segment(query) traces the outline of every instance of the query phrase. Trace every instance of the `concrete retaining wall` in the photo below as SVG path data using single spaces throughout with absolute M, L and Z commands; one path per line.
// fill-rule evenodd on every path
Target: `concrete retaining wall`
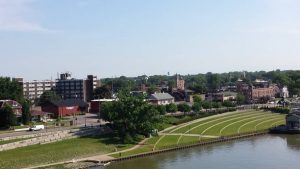
M 45 133 L 41 133 L 29 135 L 14 137 L 14 139 L 27 139 L 25 140 L 19 141 L 2 145 L 0 145 L 0 152 L 3 151 L 24 147 L 32 145 L 41 144 L 46 144 L 64 140 L 74 138 L 76 138 L 89 135 L 96 135 L 105 134 L 106 130 L 103 128 L 91 128 L 87 129 L 75 129 L 62 131 L 58 131 Z M 7 140 L 11 140 L 13 139 L 9 139 Z
M 219 138 L 211 140 L 199 142 L 193 144 L 187 145 L 181 145 L 170 147 L 165 147 L 165 149 L 155 151 L 146 153 L 139 154 L 131 156 L 113 159 L 112 160 L 102 161 L 99 163 L 106 164 L 104 163 L 115 162 L 123 161 L 127 160 L 139 158 L 150 156 L 163 153 L 168 152 L 185 149 L 191 148 L 199 146 L 203 146 L 217 143 L 226 142 L 241 139 L 257 136 L 262 135 L 268 134 L 268 131 L 259 131 L 261 132 L 247 133 L 239 135 L 234 135 L 229 137 Z

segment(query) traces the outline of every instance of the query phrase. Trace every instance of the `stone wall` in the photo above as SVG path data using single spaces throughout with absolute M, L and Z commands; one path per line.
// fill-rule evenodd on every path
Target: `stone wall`
M 64 140 L 67 139 L 76 138 L 84 136 L 93 135 L 98 135 L 105 134 L 109 132 L 111 132 L 106 128 L 101 127 L 99 128 L 77 129 L 75 129 L 60 131 L 49 132 L 33 134 L 21 136 L 7 138 L 1 139 L 3 140 L 24 139 L 26 140 L 24 140 L 15 142 L 2 145 L 0 145 L 0 152 L 3 151 L 10 150 L 22 147 L 39 144 L 46 144 Z

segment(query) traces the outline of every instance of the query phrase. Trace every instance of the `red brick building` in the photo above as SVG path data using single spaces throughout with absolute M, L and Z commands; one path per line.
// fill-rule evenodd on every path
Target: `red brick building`
M 89 112 L 92 113 L 100 113 L 101 108 L 101 104 L 105 102 L 111 102 L 116 100 L 114 99 L 97 99 L 95 100 L 91 100 L 90 105 L 90 107 Z
M 76 99 L 66 99 L 68 100 L 54 101 L 42 106 L 42 111 L 46 112 L 53 113 L 54 117 L 72 116 L 81 112 L 83 112 L 87 110 L 88 105 L 84 101 Z
M 253 103 L 257 103 L 268 100 L 275 97 L 276 95 L 280 93 L 280 91 L 279 87 L 275 84 L 271 84 L 270 82 L 262 80 L 256 80 L 251 84 L 247 84 L 240 80 L 238 80 L 236 84 L 237 84 L 237 89 L 238 93 L 242 94 L 246 97 L 247 101 Z

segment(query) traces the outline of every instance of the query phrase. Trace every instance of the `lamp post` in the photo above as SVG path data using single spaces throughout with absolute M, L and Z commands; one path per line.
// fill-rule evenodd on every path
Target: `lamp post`
M 85 117 L 85 128 L 86 126 L 86 114 L 84 115 Z

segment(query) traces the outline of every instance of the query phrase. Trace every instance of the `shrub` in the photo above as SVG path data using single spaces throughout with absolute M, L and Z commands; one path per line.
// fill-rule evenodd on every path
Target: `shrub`
M 225 100 L 222 105 L 225 107 L 235 107 L 236 105 L 232 102 L 228 100 Z
M 212 106 L 211 102 L 205 101 L 203 101 L 202 106 L 204 109 L 208 109 L 212 108 Z
M 165 115 L 166 113 L 166 106 L 162 105 L 157 105 L 156 108 L 158 112 L 162 115 Z
M 183 104 L 180 104 L 177 106 L 179 111 L 184 112 L 190 112 L 191 111 L 191 107 L 185 103 L 181 103 Z
M 262 107 L 261 109 L 269 111 L 276 113 L 287 114 L 289 114 L 291 110 L 289 108 L 283 107 Z
M 220 102 L 212 102 L 212 107 L 215 108 L 221 108 L 221 106 L 222 106 Z
M 197 102 L 195 102 L 192 107 L 192 110 L 196 112 L 199 112 L 202 108 L 202 107 L 201 103 Z
M 167 112 L 172 113 L 178 112 L 176 111 L 178 110 L 176 104 L 172 103 L 166 106 L 166 108 Z

